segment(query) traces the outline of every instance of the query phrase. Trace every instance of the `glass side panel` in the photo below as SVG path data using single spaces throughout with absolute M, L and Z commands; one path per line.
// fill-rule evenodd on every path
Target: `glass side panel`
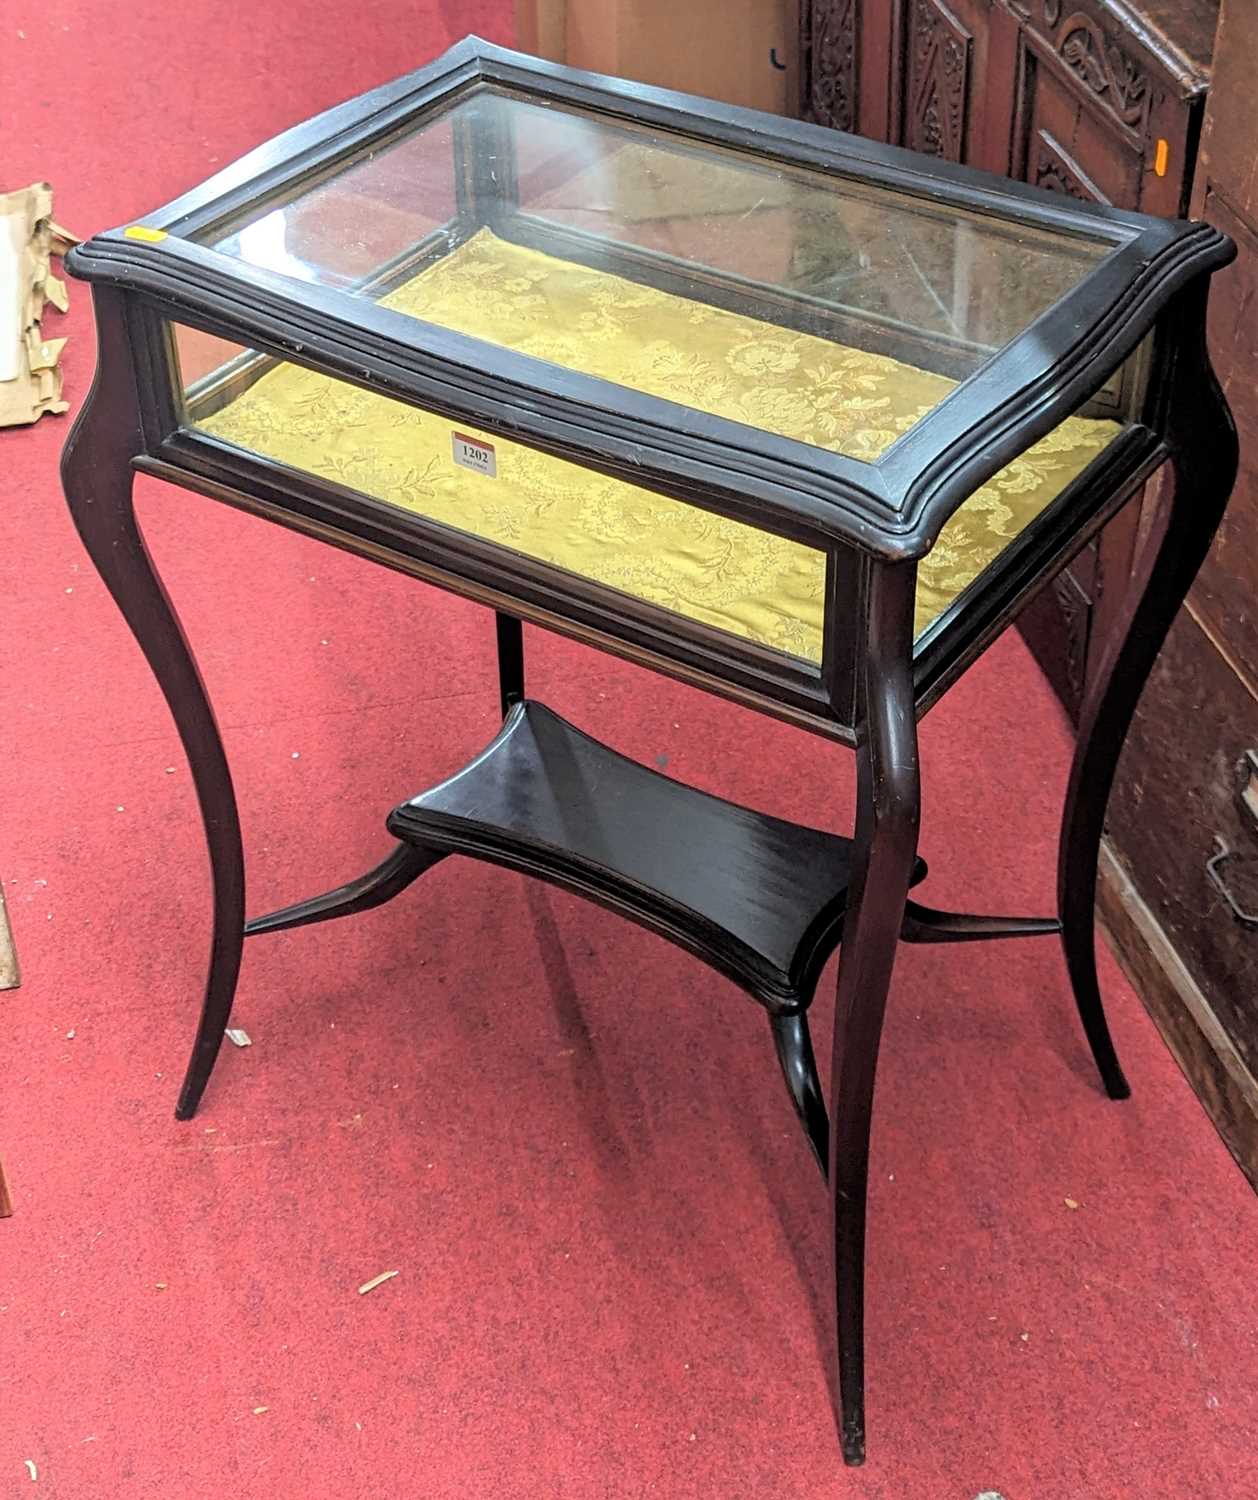
M 861 459 L 874 458 L 964 378 L 1087 275 L 1116 243 L 1036 228 L 648 128 L 478 85 L 432 119 L 344 164 L 283 200 L 265 200 L 248 220 L 206 237 L 212 247 L 241 261 L 337 288 L 537 358 Z
M 825 553 L 711 513 L 322 374 L 235 346 L 230 360 L 186 385 L 185 400 L 189 425 L 223 441 L 582 577 L 712 627 L 810 661 L 820 662 L 824 607 Z M 195 329 L 173 325 L 181 368 L 204 369 L 209 338 Z
M 825 591 L 825 553 L 708 512 L 319 373 L 216 341 L 196 330 L 174 325 L 189 424 L 212 437 L 628 594 L 688 618 L 814 663 L 821 661 Z M 919 636 L 1122 430 L 1114 421 L 1072 417 L 978 490 L 954 515 L 919 568 L 916 627 Z
M 446 227 L 456 210 L 453 164 L 453 129 L 449 119 L 440 119 L 414 131 L 385 150 L 365 156 L 282 206 L 260 210 L 215 243 L 215 248 L 248 263 L 310 282 L 360 291 L 396 262 L 408 260 L 418 246 Z

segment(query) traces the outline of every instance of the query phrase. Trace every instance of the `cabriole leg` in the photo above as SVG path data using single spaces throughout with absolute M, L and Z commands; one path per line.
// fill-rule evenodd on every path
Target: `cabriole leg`
M 187 754 L 204 824 L 213 880 L 213 922 L 209 968 L 199 1028 L 175 1114 L 188 1119 L 195 1111 L 215 1061 L 227 1025 L 237 981 L 244 930 L 244 872 L 240 831 L 232 782 L 215 719 L 191 651 L 138 530 L 133 507 L 131 461 L 144 447 L 125 313 L 118 293 L 98 287 L 94 293 L 99 347 L 95 384 L 67 442 L 62 461 L 63 485 L 71 514 L 89 555 L 140 645 L 164 694 Z
M 876 568 L 872 575 L 858 709 L 858 782 L 854 861 L 841 949 L 831 1079 L 830 1189 L 834 1237 L 834 1275 L 838 1362 L 839 1425 L 844 1462 L 853 1466 L 864 1461 L 864 1263 L 869 1145 L 876 1067 L 887 996 L 916 855 L 920 802 L 916 723 L 910 664 L 914 569 L 904 566 Z
M 1130 1090 L 1119 1063 L 1104 1014 L 1096 970 L 1094 918 L 1098 857 L 1107 803 L 1123 743 L 1144 686 L 1170 626 L 1208 550 L 1230 494 L 1238 463 L 1235 429 L 1206 355 L 1204 294 L 1194 291 L 1177 312 L 1195 341 L 1171 375 L 1170 410 L 1175 424 L 1168 435 L 1174 491 L 1164 502 L 1157 530 L 1146 543 L 1123 616 L 1107 647 L 1084 707 L 1065 803 L 1059 854 L 1058 895 L 1064 952 L 1081 1020 L 1108 1095 L 1115 1099 L 1127 1098 Z
M 520 619 L 498 612 L 495 614 L 497 655 L 500 690 L 501 709 L 504 720 L 512 707 L 524 698 L 524 667 L 522 625 Z

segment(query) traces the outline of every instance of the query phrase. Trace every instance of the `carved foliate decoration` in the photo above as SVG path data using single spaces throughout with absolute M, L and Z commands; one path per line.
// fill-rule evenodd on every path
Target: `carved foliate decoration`
M 1109 204 L 1110 200 L 1082 173 L 1056 151 L 1049 142 L 1041 138 L 1038 143 L 1033 172 L 1029 178 L 1036 186 L 1065 194 L 1086 202 Z
M 856 73 L 858 10 L 856 0 L 811 0 L 807 84 L 808 90 L 807 111 L 816 122 L 846 131 L 854 131 L 857 126 L 857 86 Z
M 1034 184 L 1041 188 L 1062 193 L 1087 202 L 1088 197 L 1073 174 L 1045 151 L 1041 150 L 1037 161 L 1033 179 Z
M 903 145 L 954 162 L 962 162 L 967 118 L 971 36 L 937 0 L 913 0 L 907 15 L 907 57 Z
M 1061 23 L 1054 39 L 1054 45 L 1063 62 L 1083 82 L 1090 92 L 1124 123 L 1143 133 L 1146 126 L 1152 99 L 1152 85 L 1149 77 L 1132 58 L 1117 45 L 1091 17 L 1082 12 L 1077 12 Z M 1051 26 L 1056 25 L 1052 15 L 1060 9 L 1052 0 L 1044 0 L 1045 21 Z
M 1042 0 L 1043 13 L 1046 24 L 1051 27 L 1056 26 L 1061 14 L 1061 0 Z

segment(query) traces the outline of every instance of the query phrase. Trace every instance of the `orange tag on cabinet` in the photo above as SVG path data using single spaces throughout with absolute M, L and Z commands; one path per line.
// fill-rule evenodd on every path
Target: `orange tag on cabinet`
M 1154 164 L 1155 174 L 1160 177 L 1164 177 L 1167 171 L 1169 155 L 1169 142 L 1164 138 L 1159 138 L 1156 144 Z

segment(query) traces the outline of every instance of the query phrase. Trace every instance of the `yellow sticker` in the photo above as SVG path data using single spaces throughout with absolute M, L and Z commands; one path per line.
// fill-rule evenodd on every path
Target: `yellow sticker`
M 124 237 L 150 243 L 159 243 L 167 237 L 166 231 L 143 225 L 131 225 L 124 230 Z

